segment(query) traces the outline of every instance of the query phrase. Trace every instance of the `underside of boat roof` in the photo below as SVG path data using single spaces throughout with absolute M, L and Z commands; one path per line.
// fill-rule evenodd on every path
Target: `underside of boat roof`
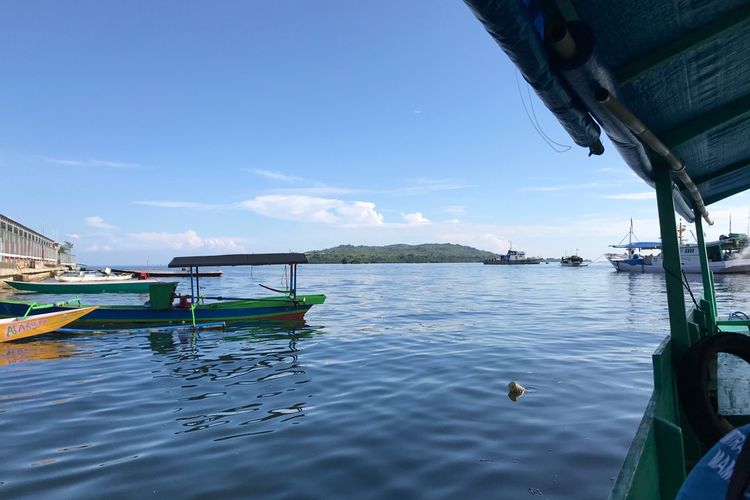
M 750 4 L 745 0 L 705 0 L 698 2 L 672 0 L 465 0 L 483 24 L 577 144 L 590 150 L 590 154 L 602 154 L 600 135 L 602 128 L 631 169 L 649 185 L 654 186 L 654 168 L 670 164 L 645 135 L 624 124 L 607 99 L 623 105 L 684 167 L 689 179 L 676 181 L 674 191 L 677 212 L 692 222 L 698 198 L 708 205 L 750 188 Z M 698 191 L 690 193 L 690 180 Z
M 168 265 L 169 268 L 190 267 L 205 267 L 238 266 L 249 265 L 253 266 L 264 265 L 283 265 L 308 263 L 307 256 L 303 253 L 268 253 L 264 254 L 237 254 L 206 256 L 174 257 Z

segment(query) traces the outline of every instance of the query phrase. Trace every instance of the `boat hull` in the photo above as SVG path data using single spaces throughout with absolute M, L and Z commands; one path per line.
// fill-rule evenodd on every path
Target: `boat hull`
M 664 269 L 661 261 L 653 263 L 644 262 L 644 261 L 639 262 L 631 260 L 611 259 L 609 261 L 617 271 L 623 272 L 640 273 L 664 273 Z M 730 261 L 709 262 L 709 269 L 715 274 L 737 274 L 750 273 L 750 260 L 744 259 L 737 259 L 736 261 L 728 260 Z M 682 263 L 682 270 L 687 274 L 701 274 L 700 265 Z
M 31 282 L 11 281 L 5 282 L 10 286 L 18 290 L 40 293 L 65 294 L 88 294 L 111 293 L 139 293 L 148 294 L 152 284 L 161 282 L 154 280 L 124 280 L 122 281 L 93 281 L 71 282 Z
M 501 260 L 489 260 L 484 262 L 485 265 L 521 265 L 536 264 L 540 264 L 543 259 L 536 259 L 514 260 L 509 261 L 507 260 Z
M 39 311 L 39 314 L 32 314 L 27 317 L 21 317 L 28 309 L 28 305 L 25 310 L 9 320 L 0 320 L 0 342 L 4 342 L 21 339 L 44 334 L 49 333 L 72 323 L 97 309 L 97 307 L 92 307 L 76 308 L 66 311 L 50 311 L 46 309 Z
M 133 270 L 113 269 L 112 272 L 131 273 L 142 275 L 147 275 L 151 277 L 190 277 L 191 273 L 187 271 L 157 270 Z M 194 277 L 220 277 L 223 275 L 223 271 L 219 270 L 199 271 L 191 275 Z
M 298 296 L 296 301 L 286 297 L 273 297 L 258 299 L 228 301 L 197 305 L 194 311 L 195 324 L 222 322 L 240 322 L 260 320 L 301 320 L 312 305 L 321 304 L 325 301 L 325 294 Z M 165 309 L 154 309 L 144 306 L 100 306 L 96 310 L 72 323 L 70 327 L 85 328 L 113 328 L 189 324 L 193 323 L 193 312 L 190 308 L 176 307 Z M 28 303 L 13 301 L 0 301 L 0 317 L 12 317 L 24 314 L 28 307 Z M 43 310 L 53 312 L 79 310 L 77 306 L 55 306 Z

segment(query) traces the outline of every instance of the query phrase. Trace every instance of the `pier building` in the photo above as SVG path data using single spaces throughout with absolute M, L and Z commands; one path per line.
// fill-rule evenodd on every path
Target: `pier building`
M 70 248 L 64 248 L 52 239 L 23 225 L 7 216 L 0 214 L 0 262 L 7 266 L 11 264 L 18 268 L 66 265 L 73 266 L 75 262 L 74 256 L 70 252 Z

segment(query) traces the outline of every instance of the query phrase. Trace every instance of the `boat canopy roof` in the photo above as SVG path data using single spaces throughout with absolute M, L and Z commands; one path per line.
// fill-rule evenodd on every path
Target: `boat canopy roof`
M 238 266 L 249 265 L 253 266 L 266 265 L 275 265 L 300 264 L 308 262 L 306 255 L 303 253 L 268 253 L 264 254 L 237 254 L 206 256 L 174 257 L 168 265 L 169 268 L 180 267 L 202 267 L 209 266 L 213 267 L 228 266 Z
M 603 128 L 629 167 L 649 185 L 654 186 L 654 167 L 668 165 L 676 172 L 682 164 L 689 178 L 678 177 L 673 188 L 676 210 L 689 221 L 694 221 L 693 208 L 700 209 L 699 197 L 706 206 L 750 188 L 750 72 L 750 4 L 745 0 L 707 0 L 699 2 L 638 0 L 552 0 L 548 1 L 464 0 L 578 145 L 589 148 L 590 154 L 603 154 L 600 133 Z M 624 107 L 637 122 L 624 120 L 616 105 Z M 663 148 L 653 146 L 654 135 Z M 688 180 L 698 189 L 692 194 Z
M 662 245 L 661 242 L 634 242 L 630 243 L 614 245 L 609 245 L 613 248 L 634 249 L 642 250 L 661 249 Z

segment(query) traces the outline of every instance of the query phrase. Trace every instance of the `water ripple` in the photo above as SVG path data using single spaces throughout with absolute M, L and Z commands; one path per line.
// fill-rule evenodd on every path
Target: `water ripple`
M 602 498 L 608 493 L 652 390 L 651 353 L 667 332 L 662 276 L 617 274 L 601 264 L 575 270 L 547 264 L 525 269 L 468 265 L 420 265 L 304 266 L 299 277 L 305 292 L 324 291 L 330 300 L 312 310 L 305 323 L 247 324 L 230 331 L 178 334 L 113 332 L 108 334 L 51 336 L 0 346 L 0 424 L 4 430 L 4 466 L 0 474 L 1 498 L 94 498 L 252 496 L 272 499 L 305 498 Z M 745 277 L 716 276 L 720 310 L 739 310 L 750 296 L 750 284 Z M 247 275 L 233 268 L 218 280 L 204 280 L 218 294 L 246 293 Z M 506 385 L 515 379 L 529 390 L 517 401 L 509 400 Z M 271 268 L 254 270 L 255 280 L 272 282 Z M 700 283 L 690 283 L 698 294 Z

